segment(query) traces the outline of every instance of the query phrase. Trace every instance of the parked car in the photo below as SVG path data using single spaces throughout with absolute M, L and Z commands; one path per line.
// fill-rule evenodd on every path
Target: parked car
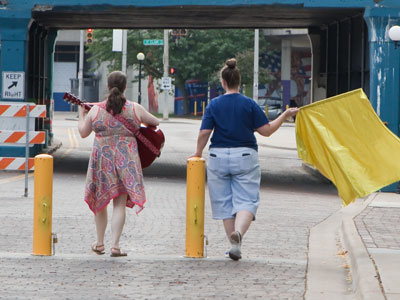
M 273 120 L 277 118 L 282 112 L 282 103 L 283 103 L 282 99 L 275 97 L 266 97 L 268 98 L 260 99 L 258 100 L 258 104 L 263 111 L 265 112 L 267 106 L 267 115 L 268 119 Z

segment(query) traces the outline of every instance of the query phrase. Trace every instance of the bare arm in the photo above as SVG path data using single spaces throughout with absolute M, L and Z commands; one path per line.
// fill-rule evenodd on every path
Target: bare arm
M 151 126 L 158 126 L 159 124 L 159 120 L 146 110 L 144 107 L 137 103 L 134 103 L 135 109 L 137 116 L 142 123 Z
M 276 119 L 256 129 L 257 132 L 263 136 L 269 137 L 270 136 L 281 126 L 286 119 L 292 116 L 296 115 L 299 110 L 299 108 L 288 108 L 288 109 Z
M 190 156 L 191 157 L 202 157 L 202 153 L 204 149 L 213 130 L 205 129 L 204 130 L 200 130 L 197 141 L 197 149 L 195 153 Z
M 86 116 L 86 110 L 82 107 L 80 105 L 78 109 L 79 111 L 78 130 L 82 138 L 87 138 L 85 137 L 89 136 L 92 131 L 92 124 L 93 116 L 97 113 L 98 107 L 94 105 Z

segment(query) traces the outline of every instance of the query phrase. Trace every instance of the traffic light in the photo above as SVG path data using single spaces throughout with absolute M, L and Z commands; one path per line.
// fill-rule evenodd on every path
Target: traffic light
M 172 29 L 170 32 L 171 36 L 186 36 L 187 34 L 187 29 Z
M 86 30 L 86 44 L 92 44 L 93 42 L 93 29 L 90 28 Z
M 170 67 L 169 70 L 169 74 L 172 76 L 176 75 L 178 72 L 178 70 L 174 67 Z

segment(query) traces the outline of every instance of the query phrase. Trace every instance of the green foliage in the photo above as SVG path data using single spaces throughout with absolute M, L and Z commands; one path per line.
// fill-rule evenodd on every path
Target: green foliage
M 157 46 L 143 46 L 143 39 L 163 39 L 163 30 L 128 30 L 127 55 L 127 66 L 134 65 L 139 65 L 136 56 L 139 52 L 143 52 L 145 55 L 145 59 L 143 63 L 145 71 L 145 73 L 152 75 L 156 78 L 162 77 L 163 64 L 162 66 L 163 47 Z M 96 65 L 100 65 L 103 62 L 109 62 L 108 71 L 121 70 L 122 56 L 122 52 L 112 52 L 112 39 L 113 31 L 110 29 L 94 29 L 94 41 L 92 45 L 89 45 L 87 51 L 91 56 L 90 60 L 96 62 Z
M 219 71 L 227 59 L 234 57 L 238 58 L 238 65 L 242 71 L 242 84 L 252 84 L 254 36 L 254 29 L 210 29 L 206 30 L 196 29 L 189 29 L 186 36 L 177 37 L 169 36 L 169 65 L 175 68 L 177 72 L 173 75 L 175 85 L 182 89 L 186 80 L 195 79 L 205 82 L 217 81 Z M 139 65 L 136 56 L 139 52 L 145 53 L 144 68 L 144 74 L 149 74 L 156 78 L 161 78 L 163 74 L 163 46 L 143 46 L 143 39 L 163 39 L 163 30 L 150 30 L 128 30 L 127 65 Z M 95 29 L 94 34 L 94 42 L 89 46 L 87 51 L 91 54 L 91 59 L 99 65 L 106 61 L 110 62 L 108 67 L 110 71 L 121 70 L 122 52 L 112 52 L 112 29 Z M 266 70 L 260 70 L 260 84 L 268 82 L 269 76 Z M 260 39 L 260 52 L 266 52 L 269 44 L 264 39 Z
M 229 30 L 214 29 L 210 30 L 188 30 L 188 35 L 177 38 L 169 36 L 169 64 L 178 70 L 177 75 L 185 80 L 192 79 L 197 79 L 203 81 L 210 81 L 213 76 L 223 65 L 226 59 L 233 57 L 237 57 L 245 67 L 242 72 L 249 66 L 250 58 L 252 54 L 254 42 L 254 30 L 246 29 L 233 29 Z M 146 72 L 152 75 L 156 78 L 162 77 L 163 71 L 163 65 L 162 61 L 163 53 L 163 46 L 143 46 L 143 39 L 163 39 L 163 30 L 128 30 L 128 42 L 127 65 L 138 65 L 136 54 L 142 51 L 145 55 L 144 65 Z M 91 60 L 95 61 L 97 65 L 105 61 L 109 61 L 109 71 L 121 69 L 122 52 L 112 52 L 112 30 L 108 29 L 96 29 L 94 32 L 94 41 L 92 45 L 89 45 L 87 52 L 91 54 Z M 268 45 L 263 38 L 260 42 L 260 49 L 266 49 Z M 242 77 L 247 79 L 247 75 Z
M 241 77 L 242 84 L 248 85 L 253 83 L 254 77 L 254 54 L 252 50 L 247 50 L 240 53 L 236 56 L 238 63 L 238 68 L 240 69 Z M 259 71 L 258 78 L 259 85 L 263 85 L 272 81 L 274 79 L 271 75 L 269 70 L 264 68 L 259 67 Z

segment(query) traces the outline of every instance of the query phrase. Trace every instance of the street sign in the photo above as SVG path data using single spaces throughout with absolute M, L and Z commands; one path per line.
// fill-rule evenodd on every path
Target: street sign
M 164 90 L 170 90 L 172 87 L 172 82 L 171 77 L 162 77 L 161 89 Z
M 112 51 L 117 52 L 122 52 L 123 34 L 123 33 L 122 29 L 113 29 L 113 38 Z
M 143 45 L 148 46 L 160 46 L 164 45 L 164 41 L 161 39 L 157 40 L 153 39 L 155 40 L 143 40 Z
M 25 72 L 19 72 L 3 71 L 2 74 L 2 98 L 5 99 L 24 99 L 25 97 Z

